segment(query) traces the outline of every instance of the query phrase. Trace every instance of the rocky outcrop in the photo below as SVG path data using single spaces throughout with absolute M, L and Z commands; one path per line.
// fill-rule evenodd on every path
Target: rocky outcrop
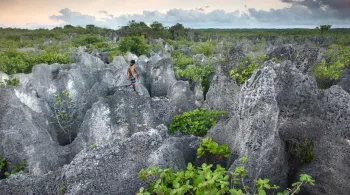
M 176 82 L 175 74 L 173 68 L 173 63 L 169 58 L 167 59 L 162 59 L 155 56 L 149 59 L 151 60 L 148 63 L 149 73 L 147 76 L 149 80 L 150 85 L 148 89 L 150 93 L 151 97 L 158 96 L 166 96 L 169 88 L 172 84 Z
M 189 84 L 187 81 L 178 81 L 174 83 L 169 87 L 168 96 L 168 97 L 172 106 L 172 113 L 177 114 L 178 114 L 182 113 L 186 111 L 193 110 L 195 104 L 194 95 L 190 89 Z
M 166 127 L 162 125 L 147 131 L 135 133 L 131 137 L 118 141 L 113 142 L 109 145 L 95 146 L 90 147 L 79 153 L 70 164 L 53 172 L 37 177 L 22 174 L 11 176 L 9 179 L 0 181 L 0 194 L 58 194 L 58 192 L 72 195 L 95 194 L 136 194 L 139 188 L 145 184 L 142 180 L 137 177 L 137 173 L 143 168 L 150 167 L 156 165 L 165 168 L 171 167 L 175 170 L 186 168 L 186 163 L 194 160 L 196 148 L 196 137 L 184 137 L 180 138 L 168 136 Z
M 226 76 L 220 66 L 218 66 L 215 74 L 211 83 L 209 90 L 206 95 L 206 97 L 205 106 L 209 109 L 222 110 L 226 110 L 232 114 L 236 112 L 238 108 L 238 98 L 240 90 L 239 86 L 237 85 L 235 80 L 233 78 Z
M 174 114 L 194 108 L 194 102 L 192 93 L 187 85 L 176 85 L 170 60 L 162 58 L 158 55 L 150 59 L 153 68 L 138 66 L 141 75 L 151 75 L 149 82 L 151 91 L 153 90 L 156 95 L 164 95 L 162 101 L 158 104 L 155 99 L 151 99 L 147 89 L 141 82 L 137 83 L 136 92 L 129 88 L 126 73 L 128 66 L 123 57 L 116 57 L 111 64 L 105 64 L 98 59 L 84 52 L 82 47 L 74 56 L 78 58 L 78 64 L 62 65 L 58 64 L 46 65 L 42 64 L 34 66 L 32 73 L 15 75 L 21 82 L 19 87 L 8 86 L 0 91 L 0 125 L 0 136 L 1 140 L 0 151 L 10 162 L 17 163 L 23 160 L 27 161 L 29 172 L 33 175 L 41 175 L 70 163 L 75 156 L 92 145 L 110 145 L 117 141 L 121 141 L 139 132 L 146 132 L 161 124 L 168 124 Z M 63 90 L 67 90 L 71 97 L 73 106 L 69 112 L 72 122 L 69 126 L 71 133 L 65 133 L 55 114 L 56 94 L 60 94 Z M 140 57 L 140 64 L 144 63 L 148 64 L 149 60 L 145 57 Z M 181 106 L 184 99 L 188 102 L 185 107 Z M 169 97 L 165 98 L 169 92 Z M 97 65 L 93 62 L 98 61 Z
M 336 84 L 342 87 L 343 89 L 344 90 L 349 93 L 350 93 L 350 69 L 348 68 L 346 69 L 344 69 L 344 70 L 340 76 L 339 78 L 339 82 Z
M 316 185 L 306 187 L 303 194 L 346 194 L 350 190 L 348 185 L 350 164 L 346 159 L 350 152 L 348 124 L 349 120 L 349 107 L 350 103 L 349 94 L 336 85 L 320 94 L 314 78 L 300 70 L 292 63 L 288 61 L 277 64 L 270 61 L 265 63 L 264 68 L 257 70 L 245 84 L 240 89 L 235 91 L 238 95 L 232 96 L 229 92 L 225 94 L 234 98 L 233 102 L 238 102 L 238 109 L 232 113 L 228 119 L 212 128 L 208 135 L 220 143 L 225 143 L 229 145 L 232 151 L 227 168 L 232 169 L 239 164 L 238 159 L 243 156 L 248 157 L 248 173 L 250 180 L 258 177 L 270 179 L 271 183 L 275 183 L 283 187 L 287 187 L 297 179 L 298 174 L 303 173 L 311 175 L 316 181 Z M 313 146 L 311 150 L 316 159 L 307 164 L 292 164 L 295 160 L 286 146 L 286 142 L 291 140 L 300 143 L 306 139 L 310 140 Z M 210 91 L 218 91 L 219 88 L 214 80 Z

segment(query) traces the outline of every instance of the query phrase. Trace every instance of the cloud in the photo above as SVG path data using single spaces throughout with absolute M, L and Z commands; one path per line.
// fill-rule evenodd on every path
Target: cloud
M 289 3 L 293 5 L 300 5 L 304 6 L 313 11 L 316 10 L 316 11 L 320 9 L 326 11 L 336 12 L 335 16 L 339 18 L 345 17 L 350 18 L 350 1 L 348 0 L 281 0 L 282 2 Z
M 205 12 L 205 9 L 201 7 L 200 8 L 196 8 L 196 11 L 203 12 Z
M 115 16 L 104 10 L 100 11 L 102 18 L 97 19 L 95 16 L 87 15 L 77 12 L 72 11 L 67 8 L 60 11 L 60 15 L 49 16 L 52 20 L 64 22 L 66 24 L 79 25 L 84 26 L 88 24 L 94 24 L 101 27 L 116 28 L 127 25 L 129 21 L 134 20 L 138 22 L 142 21 L 148 24 L 157 21 L 162 23 L 166 26 L 171 26 L 177 23 L 182 23 L 185 27 L 196 28 L 289 28 L 293 28 L 297 27 L 312 28 L 321 24 L 331 24 L 335 27 L 350 27 L 350 18 L 339 17 L 339 14 L 335 8 L 330 8 L 330 5 L 320 5 L 318 8 L 316 5 L 299 0 L 283 0 L 284 2 L 291 3 L 290 7 L 279 9 L 271 9 L 267 11 L 250 8 L 244 12 L 238 10 L 231 12 L 226 12 L 223 10 L 214 10 L 206 13 L 204 8 L 199 8 L 190 10 L 178 9 L 171 9 L 164 13 L 157 11 L 144 11 L 140 14 L 130 14 Z
M 340 16 L 338 11 L 334 9 L 327 7 L 323 7 L 326 5 L 319 5 L 318 8 L 315 4 L 299 1 L 301 2 L 293 3 L 291 7 L 287 8 L 279 9 L 270 9 L 269 11 L 259 10 L 252 8 L 248 10 L 251 16 L 257 20 L 260 24 L 273 25 L 277 26 L 280 25 L 300 26 L 311 27 L 317 26 L 323 24 L 332 24 L 333 26 L 344 27 L 346 26 L 349 27 L 350 21 L 350 17 L 345 18 Z M 293 1 L 291 0 L 283 0 L 286 1 Z
M 50 16 L 50 19 L 54 21 L 60 21 L 64 22 L 68 24 L 75 25 L 79 25 L 96 24 L 97 22 L 95 16 L 85 15 L 78 12 L 74 12 L 67 8 L 66 8 L 59 11 L 60 15 L 54 15 Z
M 194 9 L 194 10 L 173 9 L 169 10 L 165 13 L 162 13 L 156 10 L 154 11 L 143 11 L 142 14 L 132 14 L 117 16 L 117 17 L 103 10 L 103 11 L 98 12 L 103 15 L 102 21 L 98 21 L 94 16 L 86 15 L 82 14 L 78 12 L 73 12 L 67 8 L 63 9 L 59 12 L 62 15 L 54 15 L 49 17 L 55 21 L 61 21 L 67 24 L 78 25 L 83 26 L 89 24 L 93 24 L 104 27 L 115 28 L 126 25 L 129 21 L 134 20 L 138 22 L 142 21 L 146 23 L 151 23 L 155 21 L 161 22 L 165 25 L 169 26 L 173 25 L 177 23 L 181 23 L 188 27 L 194 28 L 199 27 L 207 26 L 209 24 L 215 27 L 237 25 L 241 27 L 248 25 L 241 22 L 248 22 L 250 19 L 247 14 L 243 14 L 239 11 L 230 12 L 226 12 L 222 10 L 215 10 L 209 13 L 205 13 L 203 8 Z

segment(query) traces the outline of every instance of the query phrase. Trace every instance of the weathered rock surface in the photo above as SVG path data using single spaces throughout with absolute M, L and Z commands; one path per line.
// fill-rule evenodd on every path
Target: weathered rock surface
M 64 65 L 57 64 L 47 65 L 41 64 L 34 67 L 31 74 L 19 74 L 14 76 L 20 78 L 21 83 L 19 87 L 8 86 L 4 89 L 0 89 L 0 125 L 0 136 L 1 140 L 0 151 L 10 162 L 17 163 L 23 160 L 27 161 L 29 172 L 34 175 L 41 175 L 70 163 L 74 156 L 92 145 L 106 145 L 123 140 L 139 132 L 146 132 L 160 124 L 168 124 L 174 114 L 180 111 L 194 108 L 193 95 L 186 84 L 180 91 L 176 91 L 179 85 L 169 86 L 177 80 L 174 80 L 170 59 L 163 59 L 159 56 L 153 57 L 153 68 L 141 67 L 140 72 L 151 75 L 150 86 L 165 97 L 170 89 L 169 98 L 163 98 L 159 105 L 155 100 L 150 98 L 148 91 L 142 83 L 138 82 L 136 92 L 127 86 L 126 71 L 128 66 L 123 57 L 116 57 L 111 64 L 105 64 L 98 59 L 84 52 L 82 48 L 74 55 L 80 59 L 78 64 Z M 71 143 L 68 135 L 59 126 L 54 109 L 56 101 L 55 95 L 63 91 L 67 90 L 71 97 L 74 106 L 70 115 L 73 122 L 70 126 L 72 130 L 71 136 L 73 143 Z M 181 107 L 183 98 L 187 99 L 187 106 Z M 143 62 L 148 62 L 147 58 L 143 57 Z M 93 64 L 97 59 L 98 65 Z M 177 112 L 174 108 L 180 108 Z M 170 79 L 165 76 L 170 75 Z
M 229 160 L 229 168 L 232 169 L 239 164 L 238 159 L 243 156 L 249 157 L 247 166 L 249 178 L 254 179 L 258 177 L 269 178 L 272 183 L 276 183 L 282 187 L 287 187 L 294 181 L 301 172 L 311 175 L 316 181 L 316 185 L 305 187 L 303 194 L 347 194 L 349 190 L 349 177 L 350 163 L 347 159 L 350 150 L 349 137 L 349 119 L 350 95 L 338 86 L 333 87 L 320 94 L 314 78 L 300 70 L 289 61 L 278 64 L 266 62 L 264 68 L 257 70 L 247 82 L 239 90 L 235 90 L 236 96 L 232 102 L 238 102 L 238 110 L 232 113 L 229 119 L 217 125 L 209 132 L 209 136 L 220 143 L 227 143 L 233 151 Z M 310 164 L 294 166 L 287 150 L 285 142 L 289 140 L 301 141 L 307 139 L 311 140 L 313 144 L 313 152 L 316 158 Z M 210 91 L 218 91 L 217 84 L 214 79 Z M 210 94 L 206 102 L 210 102 Z M 226 91 L 226 96 L 232 94 Z
M 321 93 L 311 73 L 312 67 L 320 61 L 322 49 L 310 46 L 319 39 L 309 39 L 306 44 L 297 49 L 298 38 L 269 37 L 266 48 L 270 56 L 280 59 L 282 63 L 265 62 L 264 66 L 256 71 L 246 83 L 240 86 L 228 74 L 247 54 L 255 56 L 257 52 L 251 52 L 256 37 L 236 41 L 228 53 L 228 63 L 221 65 L 215 65 L 216 72 L 204 100 L 204 92 L 195 85 L 194 94 L 186 81 L 176 81 L 172 63 L 164 45 L 163 51 L 146 56 L 139 56 L 129 53 L 123 57 L 115 57 L 113 61 L 106 65 L 99 53 L 88 54 L 83 46 L 72 56 L 77 60 L 76 64 L 66 65 L 54 64 L 49 66 L 42 64 L 34 67 L 32 74 L 16 74 L 21 81 L 20 87 L 8 86 L 0 91 L 0 151 L 12 164 L 26 159 L 29 174 L 21 173 L 0 181 L 0 194 L 56 194 L 67 186 L 64 194 L 135 194 L 144 183 L 137 176 L 137 172 L 146 167 L 157 165 L 165 168 L 184 169 L 187 162 L 194 161 L 198 140 L 193 136 L 169 137 L 166 126 L 171 122 L 173 115 L 204 105 L 207 109 L 228 110 L 228 117 L 212 128 L 208 135 L 221 144 L 226 143 L 231 149 L 231 155 L 226 167 L 232 170 L 239 164 L 239 157 L 248 156 L 248 163 L 245 167 L 248 171 L 247 184 L 252 186 L 252 181 L 258 177 L 267 178 L 273 183 L 285 188 L 295 181 L 300 173 L 310 174 L 316 181 L 316 185 L 303 187 L 301 194 L 321 195 L 332 194 L 347 195 L 350 190 L 350 160 L 350 118 L 349 71 L 345 70 L 336 85 Z M 56 101 L 54 95 L 66 89 L 71 95 L 74 105 L 73 142 L 69 143 L 67 137 L 58 126 L 53 107 Z M 293 159 L 286 142 L 290 141 L 301 142 L 306 139 L 312 141 L 314 155 L 316 159 L 306 165 L 298 163 L 298 159 Z M 127 87 L 126 73 L 130 59 L 136 59 L 136 68 L 139 73 L 136 92 Z M 202 55 L 197 55 L 192 58 L 203 64 L 209 60 Z M 189 53 L 191 48 L 182 48 Z
M 184 81 L 178 81 L 174 83 L 169 87 L 168 96 L 169 100 L 170 98 L 170 103 L 172 106 L 172 113 L 177 114 L 178 114 L 182 113 L 186 111 L 193 110 L 194 108 L 195 103 L 194 96 L 193 92 L 190 90 L 189 83 Z
M 137 177 L 137 173 L 143 168 L 149 167 L 155 165 L 165 168 L 171 167 L 176 170 L 185 168 L 187 162 L 194 160 L 197 145 L 195 137 L 184 137 L 180 138 L 174 137 L 168 137 L 167 128 L 162 125 L 144 132 L 135 133 L 131 137 L 106 145 L 88 148 L 77 155 L 71 163 L 55 171 L 42 176 L 36 177 L 21 174 L 12 176 L 9 179 L 0 181 L 0 194 L 57 194 L 65 185 L 67 186 L 63 193 L 68 195 L 103 194 L 135 194 L 141 186 L 145 185 L 143 181 Z
M 205 106 L 210 109 L 221 110 L 226 110 L 232 114 L 236 112 L 238 108 L 238 98 L 240 90 L 239 86 L 237 85 L 235 80 L 234 79 L 229 77 L 224 74 L 223 69 L 219 66 L 218 66 L 215 74 L 211 83 L 209 90 L 206 95 L 206 97 Z
M 341 74 L 339 78 L 339 82 L 336 84 L 342 87 L 343 89 L 344 90 L 348 92 L 349 94 L 350 92 L 350 69 L 345 69 L 342 74 Z

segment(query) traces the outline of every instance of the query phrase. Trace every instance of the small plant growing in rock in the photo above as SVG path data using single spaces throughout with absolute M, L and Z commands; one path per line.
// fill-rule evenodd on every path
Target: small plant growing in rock
M 172 135 L 175 131 L 179 131 L 188 134 L 193 134 L 199 136 L 204 136 L 210 128 L 216 124 L 216 122 L 227 114 L 225 111 L 217 111 L 215 110 L 209 111 L 205 109 L 195 109 L 195 110 L 187 112 L 185 112 L 182 114 L 174 116 L 172 123 L 170 125 L 170 132 Z
M 14 77 L 11 75 L 10 74 L 9 79 L 4 79 L 6 85 L 17 86 L 19 86 L 20 82 L 19 78 Z
M 209 160 L 212 155 L 216 157 L 212 160 L 214 161 L 213 163 L 219 160 L 219 161 L 223 159 L 224 158 L 228 158 L 230 154 L 230 150 L 226 144 L 219 145 L 219 144 L 212 140 L 212 138 L 207 138 L 203 139 L 201 144 L 197 150 L 197 158 L 199 158 L 204 157 L 204 158 L 206 162 L 210 162 Z
M 200 194 L 206 194 L 210 195 L 219 194 L 246 195 L 266 195 L 267 192 L 279 189 L 279 186 L 269 184 L 269 179 L 260 179 L 254 180 L 255 188 L 250 190 L 249 186 L 246 186 L 244 181 L 247 171 L 244 167 L 247 161 L 247 157 L 242 157 L 240 160 L 243 166 L 237 166 L 234 171 L 227 172 L 227 170 L 219 165 L 218 164 L 214 170 L 213 165 L 203 164 L 199 167 L 195 167 L 189 162 L 186 169 L 175 172 L 171 169 L 161 169 L 155 166 L 151 168 L 141 170 L 138 174 L 139 178 L 145 181 L 150 181 L 149 189 L 141 187 L 137 195 L 171 195 Z M 292 189 L 277 193 L 279 195 L 292 195 L 300 192 L 300 187 L 306 184 L 313 185 L 315 181 L 309 175 L 301 174 L 298 181 L 294 183 Z
M 66 182 L 61 185 L 61 186 L 58 190 L 58 194 L 61 195 L 65 194 L 65 192 L 66 192 L 68 188 L 68 184 Z
M 96 149 L 97 147 L 97 145 L 95 143 L 91 145 L 91 149 Z
M 275 63 L 280 63 L 281 61 L 277 58 L 272 58 L 271 60 Z
M 9 168 L 11 164 L 11 163 L 7 161 L 7 159 L 0 154 L 0 179 L 5 179 L 9 177 L 10 175 L 18 173 L 26 168 L 26 161 L 22 161 L 17 165 L 12 166 L 10 171 Z
M 54 105 L 55 116 L 58 124 L 59 126 L 68 137 L 69 139 L 69 143 L 73 142 L 72 141 L 72 130 L 73 118 L 74 104 L 69 93 L 65 90 L 60 93 L 55 95 L 56 101 Z
M 265 54 L 260 54 L 262 55 L 258 55 L 254 60 L 252 56 L 246 55 L 245 57 L 240 63 L 237 67 L 230 71 L 230 75 L 236 79 L 236 81 L 239 85 L 243 84 L 249 79 L 256 69 L 262 66 L 264 62 L 267 58 L 267 55 Z
M 290 158 L 296 161 L 299 161 L 296 163 L 302 165 L 307 164 L 315 160 L 315 156 L 313 152 L 313 142 L 310 140 L 306 138 L 306 139 L 300 141 L 290 140 L 286 141 L 287 150 L 288 152 L 291 156 Z

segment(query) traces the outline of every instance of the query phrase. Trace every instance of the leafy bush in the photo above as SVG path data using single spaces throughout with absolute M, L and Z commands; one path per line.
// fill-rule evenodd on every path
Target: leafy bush
M 26 168 L 26 161 L 22 161 L 17 165 L 12 166 L 10 171 L 9 166 L 10 168 L 11 163 L 8 162 L 7 159 L 0 154 L 0 179 L 4 179 L 9 177 L 10 175 L 18 173 Z
M 174 66 L 180 68 L 180 69 L 184 69 L 189 65 L 193 63 L 192 58 L 188 57 L 187 57 L 181 52 L 173 52 L 171 55 L 172 59 L 173 57 L 174 62 Z
M 212 110 L 214 111 L 209 111 L 205 109 L 195 109 L 195 110 L 187 112 L 185 112 L 182 114 L 174 116 L 172 123 L 170 125 L 169 130 L 172 135 L 175 131 L 179 131 L 188 134 L 193 134 L 199 136 L 204 136 L 211 127 L 214 126 L 219 119 L 226 115 L 226 111 L 220 111 Z
M 146 43 L 143 37 L 137 36 L 134 36 L 130 37 L 126 37 L 121 40 L 119 44 L 119 50 L 123 52 L 131 52 L 139 56 L 145 54 L 150 50 L 151 46 Z
M 56 101 L 54 105 L 54 107 L 55 117 L 59 126 L 62 130 L 68 137 L 69 144 L 70 143 L 72 143 L 72 126 L 74 122 L 73 115 L 74 115 L 73 110 L 74 112 L 74 104 L 71 98 L 71 95 L 65 90 L 60 93 L 55 95 Z
M 14 77 L 11 75 L 10 74 L 9 79 L 6 79 L 4 80 L 6 85 L 17 86 L 19 86 L 20 82 L 19 78 Z
M 182 69 L 176 65 L 174 66 L 175 75 L 182 80 L 190 81 L 189 82 L 191 87 L 193 88 L 195 83 L 200 83 L 203 90 L 204 94 L 205 95 L 209 89 L 212 78 L 215 72 L 215 70 L 212 64 L 210 63 L 206 63 L 202 64 L 195 63 L 195 64 L 190 66 L 186 66 L 186 68 Z M 180 66 L 184 67 L 187 62 L 188 64 L 189 60 L 190 59 L 182 58 L 182 61 L 178 62 Z
M 208 42 L 204 42 L 197 45 L 193 47 L 192 52 L 192 54 L 204 54 L 206 56 L 211 56 L 213 55 L 215 51 L 215 47 L 217 43 L 216 41 L 206 41 Z
M 350 50 L 348 47 L 337 45 L 332 45 L 330 49 L 327 51 L 326 55 L 326 59 L 321 61 L 321 63 L 315 66 L 314 65 L 313 72 L 315 77 L 318 84 L 319 88 L 324 89 L 325 89 L 331 86 L 335 80 L 337 80 L 342 73 L 346 66 L 349 66 L 350 62 Z
M 240 160 L 242 165 L 235 168 L 234 172 L 227 172 L 227 170 L 219 165 L 213 171 L 213 165 L 202 164 L 201 167 L 195 167 L 190 163 L 188 163 L 186 170 L 180 170 L 176 172 L 169 168 L 167 169 L 161 169 L 155 166 L 151 168 L 141 170 L 138 174 L 139 178 L 145 181 L 149 178 L 150 182 L 149 189 L 141 187 L 137 195 L 182 195 L 187 194 L 208 195 L 221 194 L 244 195 L 266 195 L 267 192 L 279 189 L 279 186 L 269 184 L 269 179 L 260 179 L 254 180 L 255 187 L 249 191 L 249 187 L 245 185 L 244 179 L 246 176 L 247 171 L 244 167 L 248 158 L 242 157 Z M 277 193 L 279 195 L 289 195 L 298 193 L 302 185 L 308 184 L 313 185 L 315 181 L 309 175 L 301 174 L 298 181 L 293 184 L 293 189 Z
M 214 164 L 219 164 L 224 167 L 226 166 L 227 158 L 228 158 L 230 154 L 230 150 L 226 144 L 219 145 L 218 143 L 212 140 L 212 138 L 207 138 L 203 139 L 201 144 L 198 148 L 197 151 L 197 155 L 198 161 L 195 163 L 198 164 L 203 163 L 216 165 Z
M 249 79 L 256 69 L 262 66 L 264 62 L 267 58 L 266 54 L 260 54 L 262 55 L 258 55 L 254 60 L 252 56 L 246 55 L 245 57 L 240 63 L 237 67 L 230 71 L 230 75 L 236 79 L 236 81 L 239 85 L 243 84 Z
M 197 158 L 199 158 L 206 154 L 207 153 L 213 154 L 218 156 L 218 158 L 222 158 L 223 157 L 227 158 L 230 154 L 230 151 L 227 145 L 225 144 L 220 145 L 212 140 L 212 138 L 206 138 L 204 139 L 203 139 L 201 144 L 197 150 Z
M 113 48 L 109 50 L 105 50 L 110 52 L 110 55 L 108 57 L 108 61 L 111 62 L 112 62 L 115 56 L 123 56 L 126 54 L 118 49 L 120 48 Z
M 76 38 L 73 39 L 73 42 L 75 46 L 85 46 L 91 44 L 102 42 L 104 41 L 104 39 L 96 35 L 87 35 L 83 36 L 80 36 Z

